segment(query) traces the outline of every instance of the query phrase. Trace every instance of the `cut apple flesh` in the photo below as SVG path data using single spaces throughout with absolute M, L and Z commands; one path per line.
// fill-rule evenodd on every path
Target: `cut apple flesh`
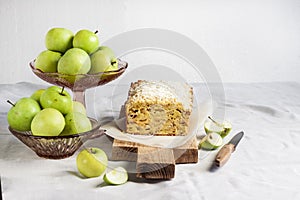
M 226 121 L 223 122 L 223 127 L 227 129 L 232 128 L 232 127 L 231 123 L 230 123 Z
M 209 135 L 207 135 L 201 140 L 199 144 L 199 148 L 205 149 L 208 150 L 212 150 L 216 149 L 222 145 L 223 144 L 223 140 L 221 136 L 217 133 L 213 132 L 209 133 L 207 134 Z
M 232 128 L 232 127 L 231 123 L 230 123 L 226 121 L 225 121 L 222 123 L 217 122 L 213 121 L 207 121 L 204 123 L 204 127 L 205 131 L 207 134 L 213 132 L 220 134 L 223 139 L 226 135 L 228 135 Z
M 208 121 L 207 123 L 206 121 L 204 125 L 205 129 L 205 130 L 207 133 L 212 132 L 220 132 L 224 130 L 224 126 L 221 126 L 214 123 L 215 122 Z
M 207 137 L 207 141 L 212 145 L 217 147 L 221 146 L 223 142 L 222 143 L 222 139 L 219 134 L 215 133 L 210 133 Z
M 118 167 L 109 172 L 104 175 L 103 180 L 108 184 L 117 185 L 124 184 L 128 179 L 128 175 L 126 170 L 122 167 Z

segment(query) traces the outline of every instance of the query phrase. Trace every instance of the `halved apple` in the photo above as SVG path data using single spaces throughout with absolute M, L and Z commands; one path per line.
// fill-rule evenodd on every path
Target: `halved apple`
M 103 180 L 108 184 L 114 185 L 118 185 L 126 183 L 128 179 L 128 174 L 126 170 L 122 167 L 118 167 L 114 169 L 107 173 L 103 176 Z
M 207 134 L 200 142 L 199 145 L 199 149 L 213 150 L 218 148 L 223 144 L 223 140 L 221 136 L 217 133 L 213 132 L 209 133 L 208 132 L 208 136 Z
M 232 127 L 231 123 L 225 120 L 221 122 L 220 121 L 222 120 L 215 120 L 209 116 L 208 118 L 209 119 L 205 121 L 204 126 L 205 131 L 207 134 L 210 133 L 214 132 L 217 133 L 223 138 L 229 134 L 232 129 Z

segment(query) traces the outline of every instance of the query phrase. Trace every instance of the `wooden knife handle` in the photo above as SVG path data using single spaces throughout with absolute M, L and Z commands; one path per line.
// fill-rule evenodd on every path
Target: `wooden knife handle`
M 234 152 L 235 148 L 233 144 L 227 144 L 225 145 L 224 145 L 218 153 L 215 160 L 215 164 L 219 167 L 223 166 L 229 159 L 231 155 L 232 152 Z

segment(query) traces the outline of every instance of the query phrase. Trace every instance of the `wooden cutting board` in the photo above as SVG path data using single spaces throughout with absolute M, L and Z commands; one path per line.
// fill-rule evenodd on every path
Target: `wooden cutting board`
M 175 174 L 175 165 L 177 164 L 198 163 L 198 148 L 196 136 L 189 141 L 185 144 L 179 147 L 171 149 L 172 148 L 161 148 L 148 146 L 131 142 L 123 141 L 114 139 L 112 150 L 111 160 L 120 161 L 132 161 L 136 162 L 136 175 L 138 178 L 155 179 L 169 179 L 174 178 Z

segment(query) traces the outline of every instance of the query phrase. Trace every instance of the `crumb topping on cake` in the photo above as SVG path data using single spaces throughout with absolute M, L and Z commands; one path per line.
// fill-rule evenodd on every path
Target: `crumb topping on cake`
M 135 84 L 130 88 L 129 92 L 129 96 L 131 96 L 131 100 L 134 101 L 145 101 L 149 100 L 164 101 L 170 101 L 177 102 L 177 101 L 181 102 L 184 108 L 190 110 L 192 102 L 191 103 L 192 92 L 185 92 L 191 90 L 190 86 L 187 84 L 183 84 L 178 82 L 164 81 L 139 81 L 138 80 L 139 84 Z

